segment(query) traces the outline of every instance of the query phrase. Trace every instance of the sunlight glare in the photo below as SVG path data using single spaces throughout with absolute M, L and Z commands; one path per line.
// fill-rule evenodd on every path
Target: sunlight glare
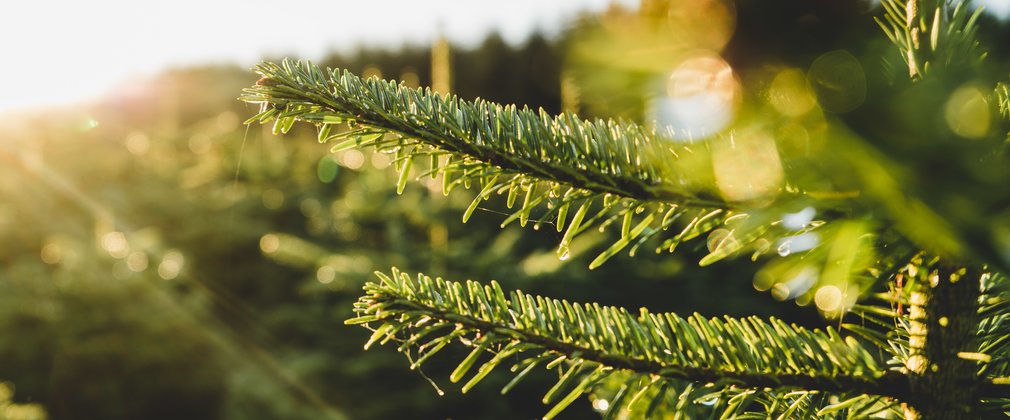
M 730 201 L 766 201 L 779 193 L 784 180 L 783 169 L 775 141 L 766 134 L 758 132 L 751 133 L 732 133 L 722 138 L 713 139 L 711 145 L 716 184 L 720 193 Z
M 668 133 L 674 140 L 691 141 L 706 138 L 726 128 L 732 120 L 741 99 L 741 87 L 728 63 L 715 54 L 704 54 L 686 60 L 677 67 L 668 78 L 664 97 L 656 99 L 655 108 L 657 124 L 661 127 L 668 127 Z
M 989 13 L 1001 21 L 1007 21 L 1010 17 L 1010 0 L 976 0 L 974 5 L 984 7 L 984 11 Z
M 282 7 L 265 0 L 245 0 L 153 2 L 134 2 L 123 0 L 95 0 L 84 2 L 57 2 L 18 1 L 4 3 L 4 22 L 0 26 L 0 56 L 6 57 L 0 76 L 6 83 L 0 98 L 0 111 L 32 110 L 55 105 L 72 105 L 91 100 L 150 77 L 167 68 L 207 63 L 251 65 L 265 56 L 289 55 L 317 59 L 336 49 L 350 50 L 364 43 L 394 48 L 406 42 L 428 43 L 441 32 L 458 44 L 475 45 L 490 29 L 497 29 L 507 41 L 517 43 L 534 30 L 556 35 L 562 28 L 561 22 L 576 15 L 579 9 L 599 11 L 608 8 L 610 0 L 566 0 L 562 1 L 514 0 L 509 7 L 488 7 L 484 2 L 459 2 L 452 0 L 351 2 L 303 1 L 296 7 Z M 382 15 L 385 23 L 379 31 L 372 19 L 342 19 L 336 25 L 333 16 L 371 16 Z M 633 1 L 622 0 L 629 7 Z

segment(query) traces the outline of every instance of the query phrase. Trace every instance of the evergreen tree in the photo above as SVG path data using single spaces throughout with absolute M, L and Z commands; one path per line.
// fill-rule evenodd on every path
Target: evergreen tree
M 814 304 L 832 322 L 814 330 L 772 319 L 678 315 L 571 302 L 502 289 L 499 283 L 457 282 L 392 269 L 367 286 L 348 323 L 364 325 L 374 332 L 364 347 L 393 342 L 416 369 L 452 342 L 473 348 L 448 378 L 468 391 L 501 364 L 516 374 L 503 393 L 539 367 L 558 371 L 558 380 L 543 398 L 550 419 L 586 393 L 604 417 L 650 417 L 666 412 L 686 417 L 974 418 L 1008 413 L 1010 405 L 1010 311 L 1006 276 L 1010 267 L 1010 163 L 1006 154 L 1010 99 L 1005 71 L 989 67 L 976 36 L 978 15 L 959 1 L 884 0 L 879 24 L 895 47 L 873 59 L 884 70 L 862 73 L 863 64 L 849 52 L 828 52 L 813 62 L 808 73 L 780 72 L 766 101 L 751 100 L 729 128 L 701 140 L 684 141 L 682 129 L 579 117 L 460 98 L 293 61 L 258 65 L 259 80 L 242 99 L 261 105 L 261 112 L 248 122 L 274 122 L 274 133 L 285 133 L 299 120 L 317 125 L 319 142 L 334 142 L 333 152 L 359 147 L 393 155 L 400 192 L 411 178 L 441 177 L 445 193 L 460 186 L 478 191 L 463 217 L 464 223 L 483 202 L 502 194 L 511 212 L 502 223 L 554 228 L 561 234 L 558 257 L 568 259 L 573 241 L 591 229 L 613 226 L 620 236 L 588 266 L 592 270 L 623 251 L 673 252 L 681 244 L 706 236 L 709 252 L 701 266 L 743 254 L 763 263 L 754 285 L 780 299 Z M 860 124 L 868 115 L 887 124 Z

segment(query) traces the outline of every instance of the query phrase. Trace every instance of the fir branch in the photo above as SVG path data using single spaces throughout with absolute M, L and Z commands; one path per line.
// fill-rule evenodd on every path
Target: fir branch
M 909 79 L 919 80 L 933 69 L 978 64 L 987 56 L 977 39 L 977 21 L 983 9 L 979 8 L 970 13 L 962 0 L 951 7 L 946 0 L 882 0 L 881 4 L 885 12 L 882 18 L 874 18 L 885 34 L 898 48 L 907 65 Z
M 737 404 L 728 407 L 721 418 L 767 419 L 772 418 L 785 419 L 814 418 L 823 419 L 827 418 L 846 419 L 885 418 L 898 418 L 900 406 L 898 401 L 887 397 L 853 393 L 834 394 L 816 391 L 794 390 L 787 392 L 764 392 L 749 390 L 739 390 L 732 397 L 749 397 L 752 404 L 746 405 Z M 758 406 L 755 410 L 754 405 Z
M 979 374 L 989 378 L 991 382 L 1008 382 L 999 378 L 1010 378 L 1010 283 L 1005 275 L 991 273 L 983 276 L 981 280 L 982 294 L 979 309 L 980 321 L 978 325 L 978 333 L 979 345 L 977 358 L 980 359 Z M 1010 394 L 1003 394 L 1005 402 L 1010 403 Z
M 495 104 L 480 100 L 470 102 L 373 78 L 365 79 L 335 70 L 323 71 L 309 63 L 286 61 L 281 64 L 263 63 L 256 70 L 264 77 L 240 99 L 262 105 L 262 111 L 248 121 L 273 122 L 276 134 L 288 131 L 297 120 L 317 124 L 321 143 L 340 139 L 333 152 L 355 147 L 391 153 L 400 172 L 397 189 L 402 192 L 416 161 L 428 161 L 428 169 L 419 176 L 443 176 L 443 192 L 476 184 L 480 190 L 462 217 L 465 223 L 480 204 L 495 194 L 506 194 L 508 208 L 519 205 L 501 226 L 517 221 L 524 226 L 532 219 L 552 223 L 563 235 L 557 254 L 567 259 L 572 238 L 592 228 L 621 221 L 621 237 L 591 262 L 591 270 L 625 249 L 633 256 L 643 244 L 665 232 L 672 231 L 655 248 L 655 252 L 673 252 L 679 244 L 734 222 L 733 234 L 702 260 L 703 266 L 731 256 L 759 241 L 772 243 L 783 234 L 771 212 L 751 217 L 740 211 L 748 204 L 724 201 L 679 167 L 679 154 L 693 154 L 692 148 L 707 148 L 707 144 L 687 145 L 663 140 L 657 132 L 628 122 L 608 120 L 583 121 L 568 113 L 553 118 L 544 112 Z M 792 203 L 801 207 L 813 200 L 805 198 Z M 351 130 L 334 129 L 337 124 L 349 123 Z
M 685 319 L 673 314 L 651 314 L 643 308 L 638 317 L 618 308 L 576 304 L 513 292 L 507 295 L 496 282 L 486 287 L 474 282 L 454 283 L 419 274 L 416 281 L 406 274 L 394 269 L 391 277 L 377 272 L 383 282 L 365 285 L 366 294 L 356 305 L 357 317 L 346 322 L 353 324 L 377 323 L 371 342 L 397 340 L 404 342 L 401 352 L 418 345 L 422 352 L 441 346 L 453 338 L 472 336 L 468 342 L 477 349 L 490 350 L 496 346 L 506 350 L 524 344 L 522 360 L 569 360 L 578 365 L 587 363 L 584 374 L 599 374 L 591 382 L 600 380 L 613 370 L 677 381 L 687 381 L 698 384 L 717 383 L 724 387 L 755 389 L 800 389 L 833 393 L 849 392 L 896 397 L 905 395 L 907 384 L 903 375 L 882 369 L 872 355 L 854 339 L 841 337 L 830 327 L 824 332 L 788 325 L 778 320 L 719 318 L 707 319 L 696 314 Z M 438 327 L 441 333 L 427 334 Z M 474 363 L 469 358 L 461 366 Z
M 1010 288 L 1003 275 L 996 273 L 980 274 L 982 295 L 977 302 L 970 298 L 964 299 L 962 305 L 970 316 L 977 304 L 978 320 L 960 321 L 962 325 L 955 325 L 954 311 L 949 309 L 929 311 L 926 304 L 938 298 L 929 296 L 943 287 L 949 287 L 943 273 L 945 269 L 940 258 L 927 258 L 923 253 L 914 257 L 893 276 L 901 278 L 901 287 L 890 292 L 875 295 L 876 302 L 856 306 L 852 312 L 858 316 L 860 324 L 842 324 L 844 328 L 874 343 L 892 357 L 887 362 L 893 369 L 908 373 L 912 377 L 933 374 L 926 367 L 937 360 L 958 364 L 957 370 L 965 377 L 942 381 L 927 377 L 919 380 L 933 387 L 940 383 L 951 383 L 959 390 L 972 388 L 983 405 L 977 408 L 980 414 L 992 409 L 997 411 L 1010 402 L 1010 360 L 1005 356 L 1010 347 L 1010 303 Z M 927 348 L 931 340 L 933 345 L 946 341 L 945 346 L 957 348 L 948 351 L 947 357 L 927 357 Z M 967 269 L 953 274 L 972 291 L 980 285 L 970 281 Z M 941 335 L 956 330 L 967 331 L 955 341 Z M 921 395 L 918 401 L 908 400 L 918 405 L 924 404 Z M 977 374 L 972 374 L 972 365 L 977 367 Z
M 1001 82 L 996 85 L 994 92 L 995 100 L 1000 115 L 1006 120 L 1010 120 L 1010 82 Z
M 629 122 L 609 120 L 584 121 L 570 113 L 554 117 L 541 110 L 537 111 L 512 105 L 502 106 L 479 99 L 468 103 L 452 95 L 443 97 L 428 90 L 414 89 L 374 78 L 362 79 L 346 71 L 331 70 L 323 71 L 309 63 L 286 61 L 281 64 L 261 63 L 255 70 L 264 78 L 255 86 L 247 89 L 241 100 L 266 105 L 266 110 L 253 119 L 263 122 L 274 120 L 283 121 L 282 127 L 294 119 L 325 125 L 349 121 L 380 131 L 397 133 L 407 140 L 399 146 L 421 144 L 464 158 L 494 166 L 506 174 L 533 174 L 539 180 L 560 182 L 583 190 L 613 194 L 638 200 L 676 203 L 683 206 L 727 209 L 735 206 L 708 191 L 684 187 L 685 175 L 673 172 L 670 162 L 676 159 L 677 149 L 684 148 L 659 139 L 656 132 Z M 358 141 L 362 146 L 370 142 Z

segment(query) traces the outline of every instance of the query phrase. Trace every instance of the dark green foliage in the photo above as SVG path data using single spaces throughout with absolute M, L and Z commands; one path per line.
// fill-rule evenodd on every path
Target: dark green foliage
M 862 412 L 882 400 L 872 396 L 899 389 L 888 379 L 871 376 L 883 374 L 874 357 L 855 340 L 842 338 L 831 326 L 824 332 L 789 325 L 775 318 L 767 322 L 757 318 L 705 318 L 696 314 L 685 319 L 671 313 L 653 314 L 643 308 L 637 316 L 618 308 L 553 300 L 516 291 L 506 293 L 496 281 L 485 287 L 475 282 L 455 283 L 419 274 L 416 279 L 394 268 L 390 276 L 378 272 L 382 283 L 365 285 L 366 294 L 355 306 L 358 316 L 346 322 L 350 324 L 379 324 L 364 347 L 393 340 L 412 362 L 412 370 L 456 339 L 474 348 L 449 378 L 456 383 L 479 366 L 463 387 L 464 394 L 502 362 L 511 361 L 513 372 L 520 372 L 502 393 L 540 364 L 558 369 L 561 378 L 542 400 L 554 406 L 545 417 L 554 417 L 578 396 L 613 376 L 641 394 L 651 387 L 661 390 L 652 399 L 663 400 L 666 391 L 681 393 L 686 406 L 679 410 L 704 411 L 709 404 L 698 405 L 695 400 L 730 402 L 741 388 L 804 389 L 809 392 L 791 395 L 796 405 L 808 394 L 872 394 L 859 401 L 848 400 L 847 411 L 835 406 L 840 413 Z M 496 355 L 480 364 L 476 361 L 486 351 Z M 614 410 L 631 409 L 638 397 L 628 400 L 628 407 L 614 406 Z M 741 413 L 751 408 L 747 404 L 735 406 Z M 640 380 L 651 377 L 648 387 L 642 388 Z M 872 412 L 888 409 L 888 404 L 877 406 Z M 836 410 L 824 409 L 822 415 Z M 695 388 L 690 383 L 705 384 Z
M 983 49 L 976 38 L 979 13 L 969 14 L 960 2 L 884 1 L 884 17 L 878 21 L 906 64 L 897 68 L 891 54 L 884 55 L 886 81 L 863 75 L 863 64 L 849 52 L 829 52 L 815 60 L 806 78 L 821 107 L 806 121 L 795 121 L 817 137 L 815 151 L 796 152 L 784 141 L 769 143 L 759 134 L 777 119 L 756 112 L 705 143 L 674 143 L 672 131 L 620 120 L 584 120 L 567 113 L 558 115 L 448 96 L 300 62 L 265 63 L 256 68 L 262 79 L 241 98 L 262 108 L 249 122 L 274 122 L 274 133 L 288 132 L 299 120 L 317 125 L 319 142 L 338 141 L 332 151 L 364 148 L 394 155 L 399 192 L 410 179 L 441 178 L 445 195 L 458 186 L 474 189 L 477 196 L 463 213 L 464 222 L 493 194 L 504 195 L 507 208 L 521 203 L 501 225 L 551 222 L 562 234 L 558 254 L 566 259 L 574 237 L 592 227 L 619 225 L 620 236 L 588 266 L 592 269 L 630 246 L 632 254 L 652 237 L 658 238 L 657 253 L 707 233 L 709 253 L 699 260 L 703 266 L 748 251 L 755 260 L 776 245 L 781 259 L 771 259 L 754 280 L 757 289 L 772 289 L 780 299 L 814 300 L 823 314 L 841 318 L 850 336 L 844 338 L 833 328 L 813 332 L 770 320 L 652 315 L 643 308 L 639 316 L 597 304 L 579 305 L 471 283 L 454 283 L 419 275 L 416 281 L 397 271 L 378 284 L 367 284 L 350 323 L 367 325 L 373 333 L 365 346 L 395 341 L 415 369 L 455 340 L 472 348 L 448 377 L 456 383 L 479 365 L 464 393 L 507 358 L 520 380 L 542 362 L 560 376 L 543 400 L 551 418 L 583 394 L 606 396 L 596 408 L 607 417 L 629 412 L 638 415 L 753 417 L 861 417 L 970 418 L 1003 410 L 1007 389 L 1002 350 L 1007 233 L 1005 123 L 990 120 L 1005 110 L 1005 86 L 986 79 Z M 759 158 L 781 159 L 787 181 L 740 195 L 719 167 L 722 154 L 737 150 L 740 141 Z M 859 116 L 877 110 L 897 123 L 866 126 Z M 809 207 L 821 213 L 794 228 L 791 221 Z M 927 170 L 952 155 L 961 158 L 948 171 Z M 845 114 L 861 106 L 851 127 L 827 113 Z M 895 93 L 867 93 L 867 84 Z M 816 238 L 812 246 L 797 245 L 805 238 Z M 762 144 L 772 144 L 772 152 L 762 154 Z M 762 171 L 737 161 L 738 167 Z
M 17 402 L 40 402 L 54 418 L 100 412 L 107 417 L 150 418 L 299 419 L 337 418 L 384 419 L 410 413 L 418 418 L 456 417 L 465 412 L 481 418 L 528 418 L 544 414 L 539 398 L 553 384 L 541 375 L 530 377 L 503 399 L 497 391 L 510 380 L 497 370 L 463 398 L 455 391 L 436 399 L 425 379 L 403 368 L 399 354 L 359 351 L 369 332 L 345 325 L 361 285 L 386 263 L 460 278 L 477 273 L 509 280 L 508 286 L 548 295 L 569 291 L 571 297 L 620 305 L 646 304 L 658 310 L 688 307 L 701 312 L 774 315 L 795 321 L 805 308 L 774 308 L 753 293 L 748 276 L 730 279 L 727 267 L 691 276 L 701 281 L 682 282 L 675 293 L 655 293 L 661 279 L 692 271 L 684 259 L 643 255 L 633 261 L 614 261 L 588 274 L 581 271 L 610 237 L 589 231 L 571 252 L 570 264 L 560 264 L 553 249 L 559 239 L 511 228 L 497 230 L 502 219 L 486 204 L 475 210 L 467 226 L 456 222 L 474 198 L 461 190 L 447 197 L 412 183 L 397 197 L 394 184 L 398 174 L 340 165 L 331 182 L 319 180 L 318 163 L 332 158 L 314 142 L 316 132 L 294 128 L 283 143 L 270 138 L 269 130 L 245 129 L 238 118 L 252 109 L 234 100 L 236 90 L 251 82 L 247 71 L 234 66 L 177 70 L 136 87 L 135 96 L 113 98 L 92 107 L 13 119 L 1 131 L 0 202 L 0 381 L 12 381 Z M 333 59 L 350 67 L 376 66 L 393 75 L 410 66 L 425 80 L 423 48 L 417 54 L 402 52 Z M 132 251 L 147 254 L 148 267 L 135 273 L 101 247 L 103 234 L 122 231 Z M 452 345 L 423 368 L 433 378 L 447 377 L 466 353 Z M 534 93 L 504 92 L 458 80 L 456 88 L 490 97 L 534 97 Z M 179 276 L 167 281 L 157 273 L 166 255 L 184 257 Z M 282 239 L 277 253 L 263 253 L 258 242 L 269 233 Z M 446 228 L 450 242 L 443 248 L 430 247 L 431 229 Z M 55 244 L 63 253 L 57 265 L 41 260 L 42 248 Z M 561 415 L 576 418 L 591 415 L 591 408 L 578 401 Z M 103 225 L 92 211 L 98 208 L 113 214 L 115 225 Z M 722 284 L 723 292 L 714 300 L 703 278 Z M 321 283 L 317 272 L 323 267 L 335 269 L 332 282 Z M 705 254 L 689 247 L 681 250 L 695 260 Z M 616 279 L 639 279 L 612 291 Z M 513 56 L 527 57 L 517 46 Z M 99 127 L 84 128 L 92 118 Z M 65 358 L 60 349 L 79 355 Z M 530 79 L 513 70 L 512 77 Z

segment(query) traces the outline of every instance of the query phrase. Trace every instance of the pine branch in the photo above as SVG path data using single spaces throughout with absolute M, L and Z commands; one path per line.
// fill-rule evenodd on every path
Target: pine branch
M 673 252 L 679 244 L 723 226 L 732 231 L 702 262 L 703 266 L 736 254 L 757 242 L 774 243 L 778 237 L 804 232 L 785 232 L 777 227 L 779 212 L 750 215 L 740 212 L 748 204 L 725 201 L 693 178 L 678 156 L 695 154 L 692 148 L 708 148 L 707 144 L 687 145 L 663 140 L 658 132 L 628 122 L 608 120 L 583 121 L 568 113 L 553 118 L 542 111 L 499 105 L 480 100 L 469 102 L 372 78 L 363 80 L 345 71 L 322 70 L 308 63 L 285 61 L 280 65 L 264 62 L 256 70 L 264 77 L 241 99 L 262 105 L 262 111 L 248 121 L 273 122 L 276 134 L 288 131 L 297 120 L 317 124 L 320 142 L 341 140 L 332 151 L 356 147 L 394 154 L 400 174 L 397 190 L 402 191 L 417 161 L 427 161 L 428 169 L 419 176 L 443 176 L 443 192 L 476 184 L 480 190 L 463 216 L 464 223 L 481 203 L 496 194 L 506 194 L 508 208 L 518 207 L 501 225 L 517 221 L 524 226 L 532 219 L 553 224 L 563 235 L 557 254 L 566 259 L 572 239 L 594 227 L 620 223 L 622 236 L 589 265 L 594 268 L 625 249 L 632 255 L 652 238 L 665 236 L 655 247 L 655 252 Z M 805 197 L 790 203 L 800 209 L 811 203 L 812 199 Z M 350 131 L 335 127 L 348 122 Z M 768 252 L 767 245 L 754 255 Z
M 982 319 L 979 324 L 979 352 L 988 356 L 988 363 L 981 366 L 980 373 L 995 377 L 1010 377 L 1010 284 L 1002 274 L 989 274 L 982 277 L 983 296 L 979 312 Z
M 356 305 L 357 317 L 346 322 L 350 324 L 378 324 L 369 343 L 401 340 L 400 352 L 418 347 L 417 366 L 454 338 L 464 339 L 475 349 L 451 378 L 459 381 L 484 350 L 521 358 L 520 367 L 552 359 L 554 367 L 566 359 L 579 369 L 579 378 L 570 378 L 562 389 L 579 382 L 579 395 L 610 374 L 619 371 L 670 381 L 686 381 L 698 384 L 719 383 L 719 388 L 774 389 L 799 389 L 832 393 L 857 393 L 896 397 L 905 395 L 907 384 L 903 375 L 882 369 L 872 355 L 852 338 L 843 338 L 829 326 L 825 332 L 788 325 L 778 320 L 719 318 L 706 319 L 697 314 L 685 319 L 673 314 L 651 314 L 643 308 L 638 317 L 618 308 L 576 304 L 523 294 L 519 290 L 506 294 L 495 281 L 486 287 L 471 281 L 464 283 L 449 282 L 419 274 L 416 280 L 394 268 L 392 276 L 377 273 L 383 282 L 364 286 L 367 293 Z M 504 358 L 495 356 L 464 389 L 468 389 Z
M 1002 274 L 990 274 L 982 277 L 981 282 L 983 292 L 979 312 L 981 319 L 978 325 L 979 348 L 976 358 L 980 363 L 979 375 L 987 378 L 988 382 L 982 385 L 980 393 L 991 397 L 985 400 L 990 408 L 1006 410 L 1010 405 L 1010 281 Z
M 944 0 L 882 0 L 881 4 L 885 11 L 884 17 L 875 19 L 888 38 L 898 47 L 907 66 L 909 79 L 919 80 L 932 69 L 978 64 L 987 56 L 977 40 L 977 20 L 983 9 L 977 8 L 973 13 L 966 10 L 965 2 L 959 1 L 952 7 Z
M 784 419 L 832 418 L 841 419 L 890 418 L 899 418 L 900 403 L 892 398 L 857 393 L 835 394 L 816 391 L 797 390 L 786 392 L 764 392 L 749 390 L 742 390 L 733 396 L 739 399 L 750 397 L 750 405 L 736 404 L 728 407 L 721 418 L 767 419 L 771 418 Z
M 1010 121 L 1010 83 L 1006 82 L 999 82 L 994 91 L 995 101 L 1000 115 L 1006 120 Z
M 913 398 L 906 401 L 926 408 L 929 415 L 947 418 L 972 412 L 981 415 L 988 410 L 1000 410 L 1010 402 L 1010 359 L 1005 355 L 1010 348 L 1010 307 L 1008 300 L 1010 287 L 1003 276 L 997 273 L 973 274 L 968 270 L 953 270 L 944 266 L 939 258 L 926 258 L 920 253 L 893 276 L 901 279 L 896 289 L 875 296 L 877 302 L 858 305 L 852 312 L 858 316 L 859 324 L 842 324 L 845 328 L 875 344 L 892 357 L 886 362 L 894 369 L 908 373 L 913 381 Z M 962 409 L 944 414 L 934 406 L 954 395 L 966 394 L 960 401 L 970 401 Z M 960 296 L 944 296 L 942 292 L 949 287 L 960 287 Z M 980 278 L 982 293 L 981 299 L 975 300 Z M 983 402 L 980 407 L 968 408 L 979 401 Z
M 593 391 L 594 398 L 606 400 L 609 409 L 603 418 L 665 418 L 664 414 L 668 412 L 676 413 L 674 418 L 795 419 L 804 418 L 837 419 L 900 418 L 900 403 L 892 398 L 862 394 L 797 390 L 788 388 L 758 389 L 701 385 L 691 383 L 679 384 L 675 382 L 657 379 L 638 384 L 624 380 L 608 381 Z M 629 388 L 643 388 L 649 386 L 637 400 L 637 404 L 623 404 L 623 397 L 629 393 Z M 648 410 L 654 406 L 658 415 L 654 416 Z M 609 387 L 615 389 L 598 389 Z M 615 408 L 613 401 L 618 403 Z
M 728 209 L 735 206 L 707 191 L 682 187 L 687 182 L 684 174 L 674 173 L 670 164 L 680 147 L 658 139 L 656 132 L 629 122 L 608 120 L 584 121 L 569 113 L 557 117 L 512 105 L 503 106 L 481 100 L 466 102 L 452 95 L 443 97 L 428 90 L 414 89 L 374 78 L 362 79 L 346 71 L 329 70 L 324 72 L 311 64 L 286 60 L 280 65 L 265 62 L 255 69 L 263 78 L 242 97 L 244 101 L 267 105 L 262 113 L 252 119 L 264 122 L 276 119 L 283 128 L 298 120 L 325 125 L 349 121 L 370 128 L 367 133 L 392 132 L 404 137 L 395 141 L 400 146 L 424 144 L 453 155 L 494 166 L 506 174 L 531 174 L 543 181 L 557 181 L 580 189 L 648 201 L 670 202 L 685 206 Z M 363 140 L 349 143 L 362 146 L 373 143 Z

